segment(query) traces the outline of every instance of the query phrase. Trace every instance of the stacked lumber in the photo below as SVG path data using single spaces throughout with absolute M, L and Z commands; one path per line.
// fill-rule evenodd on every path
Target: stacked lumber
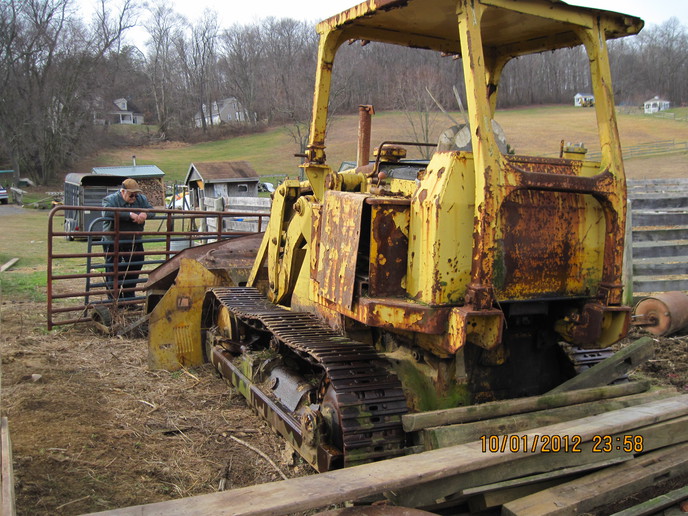
M 398 506 L 419 508 L 429 511 L 451 508 L 451 513 L 501 510 L 502 515 L 551 515 L 578 514 L 616 503 L 648 486 L 656 486 L 660 480 L 688 479 L 688 396 L 668 389 L 650 389 L 647 382 L 632 382 L 616 385 L 604 385 L 644 357 L 651 356 L 652 339 L 641 340 L 596 365 L 553 392 L 540 396 L 403 416 L 404 428 L 416 441 L 407 456 L 320 474 L 177 500 L 120 509 L 99 514 L 172 516 L 191 514 L 276 515 L 307 511 L 331 505 L 381 499 Z M 645 503 L 652 508 L 665 507 L 683 501 L 688 495 L 685 489 L 677 489 Z M 647 514 L 644 507 L 630 509 L 626 516 Z
M 382 495 L 399 505 L 422 507 L 431 510 L 435 507 L 461 504 L 471 510 L 502 506 L 505 514 L 573 514 L 609 503 L 658 478 L 670 478 L 688 472 L 688 396 L 675 395 L 596 415 L 562 422 L 512 434 L 521 442 L 532 443 L 546 436 L 569 440 L 569 451 L 546 452 L 541 445 L 529 450 L 484 449 L 480 440 L 330 472 L 216 493 L 99 513 L 123 516 L 163 514 L 170 516 L 192 514 L 218 515 L 223 514 L 245 515 L 288 514 Z M 642 436 L 642 452 L 633 451 L 633 444 L 639 448 L 639 442 L 631 439 L 631 451 L 623 450 L 624 436 Z M 575 492 L 584 485 L 585 497 L 564 497 L 561 493 Z M 608 452 L 602 437 L 610 436 L 612 447 Z M 612 486 L 611 479 L 622 479 L 622 486 Z M 571 444 L 575 442 L 580 451 L 571 451 Z M 628 487 L 630 477 L 635 483 Z

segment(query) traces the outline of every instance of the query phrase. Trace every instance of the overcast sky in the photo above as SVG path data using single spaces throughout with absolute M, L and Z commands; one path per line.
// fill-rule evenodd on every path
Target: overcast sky
M 240 0 L 170 0 L 176 11 L 186 16 L 192 21 L 200 16 L 206 7 L 217 11 L 224 25 L 229 25 L 234 22 L 244 23 L 256 20 L 267 16 L 286 17 L 309 20 L 321 20 L 338 13 L 360 2 L 356 0 L 256 0 L 252 1 Z M 572 0 L 567 3 L 627 13 L 643 18 L 647 24 L 658 24 L 673 16 L 677 16 L 683 25 L 688 24 L 688 0 Z
M 318 21 L 336 14 L 360 2 L 360 0 L 208 0 L 168 0 L 169 4 L 179 13 L 183 15 L 192 23 L 198 20 L 205 9 L 211 9 L 218 13 L 220 27 L 226 28 L 235 23 L 246 24 L 268 16 L 273 16 L 278 18 L 289 17 L 297 19 Z M 567 3 L 621 12 L 641 17 L 647 25 L 660 24 L 673 16 L 677 17 L 682 25 L 688 26 L 688 0 L 569 0 Z M 97 0 L 77 0 L 87 11 Z M 142 43 L 140 34 L 131 34 L 136 44 Z M 118 4 L 122 0 L 107 0 L 113 4 Z

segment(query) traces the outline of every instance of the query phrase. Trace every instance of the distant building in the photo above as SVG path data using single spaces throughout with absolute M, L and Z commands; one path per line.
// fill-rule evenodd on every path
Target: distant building
M 652 114 L 661 111 L 666 110 L 670 108 L 670 102 L 666 100 L 660 99 L 657 95 L 654 98 L 644 102 L 644 114 Z
M 203 117 L 207 126 L 215 125 L 216 126 L 222 123 L 241 122 L 245 122 L 249 121 L 246 111 L 241 103 L 234 97 L 230 97 L 222 100 L 212 102 L 210 106 L 203 104 L 202 111 L 196 113 L 194 119 L 194 123 L 197 128 L 203 127 Z
M 591 94 L 587 94 L 577 93 L 574 97 L 574 106 L 579 107 L 590 107 L 594 106 L 595 102 L 594 96 Z
M 269 213 L 271 200 L 267 198 L 258 198 L 259 177 L 255 170 L 245 161 L 219 162 L 191 163 L 185 181 L 190 193 L 191 208 L 195 210 L 214 211 L 225 211 L 234 210 L 242 212 L 256 212 Z M 268 220 L 267 216 L 263 218 L 248 216 L 228 217 L 223 220 L 223 229 L 239 231 L 259 231 L 264 230 Z M 205 219 L 201 224 L 201 229 L 213 231 L 217 230 L 217 217 L 213 216 Z
M 112 124 L 122 124 L 137 125 L 144 124 L 144 115 L 138 111 L 136 107 L 125 98 L 120 98 L 108 103 L 101 103 L 99 111 L 94 113 L 94 123 L 102 125 L 107 123 Z
M 191 195 L 191 203 L 194 209 L 207 209 L 210 204 L 215 205 L 217 200 L 223 206 L 223 199 L 229 197 L 257 197 L 258 193 L 259 175 L 246 161 L 235 161 L 233 162 L 217 162 L 191 163 L 184 182 L 189 188 Z

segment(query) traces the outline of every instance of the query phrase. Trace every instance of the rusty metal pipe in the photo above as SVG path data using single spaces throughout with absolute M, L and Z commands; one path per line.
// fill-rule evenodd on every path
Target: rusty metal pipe
M 358 145 L 357 154 L 357 167 L 361 167 L 369 164 L 371 145 L 371 119 L 374 114 L 374 109 L 372 105 L 359 105 Z
M 647 331 L 657 336 L 665 336 L 676 332 L 688 326 L 688 296 L 682 292 L 676 291 L 666 292 L 642 299 L 635 306 L 633 318 L 633 324 L 637 326 L 641 326 Z

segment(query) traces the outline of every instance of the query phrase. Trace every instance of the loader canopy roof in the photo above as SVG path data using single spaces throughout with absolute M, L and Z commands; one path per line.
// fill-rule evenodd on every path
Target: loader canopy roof
M 591 28 L 594 19 L 598 17 L 608 39 L 617 38 L 637 33 L 644 27 L 641 18 L 603 10 L 572 6 L 558 0 L 479 0 L 486 8 L 481 24 L 483 39 L 483 48 L 494 55 L 516 56 L 578 45 L 582 42 L 575 32 L 577 27 Z M 460 55 L 461 50 L 457 25 L 457 0 L 369 0 L 321 22 L 317 27 L 320 34 L 340 30 L 346 38 L 390 43 L 412 47 L 425 48 Z

